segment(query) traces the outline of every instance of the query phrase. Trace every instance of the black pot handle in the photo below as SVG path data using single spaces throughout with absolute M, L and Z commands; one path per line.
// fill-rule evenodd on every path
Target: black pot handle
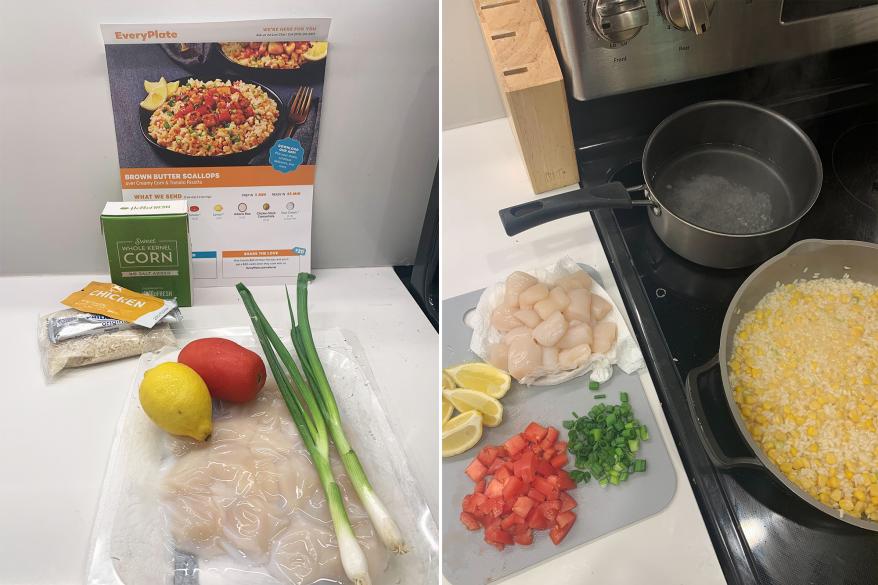
M 756 457 L 731 457 L 724 453 L 708 424 L 698 387 L 698 381 L 701 376 L 718 365 L 718 354 L 705 364 L 690 371 L 686 381 L 686 391 L 690 412 L 695 422 L 696 430 L 708 456 L 716 467 L 722 469 L 728 469 L 740 467 L 752 467 L 764 469 L 765 465 Z M 738 429 L 742 432 L 746 432 L 746 429 Z
M 592 187 L 588 187 L 536 200 L 501 210 L 499 214 L 507 235 L 512 236 L 542 224 L 571 215 L 602 208 L 629 208 L 642 201 L 632 201 L 629 191 L 621 182 L 612 182 Z M 629 190 L 632 191 L 642 189 L 642 185 Z M 642 203 L 649 204 L 649 200 Z

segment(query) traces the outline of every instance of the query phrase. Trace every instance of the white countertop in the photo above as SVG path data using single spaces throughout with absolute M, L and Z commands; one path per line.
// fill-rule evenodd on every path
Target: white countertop
M 478 289 L 505 278 L 511 271 L 546 266 L 565 254 L 598 270 L 605 287 L 624 314 L 624 307 L 608 262 L 589 214 L 581 214 L 555 221 L 510 238 L 504 232 L 497 213 L 499 209 L 531 200 L 535 198 L 508 122 L 505 118 L 444 132 L 442 159 L 442 298 L 446 299 Z M 631 583 L 708 585 L 726 583 L 649 375 L 645 370 L 640 376 L 677 473 L 677 490 L 671 503 L 662 512 L 550 560 L 504 582 L 509 585 L 548 583 L 559 585 L 580 585 L 584 583 L 627 584 Z M 573 186 L 540 196 L 573 189 Z
M 0 568 L 0 584 L 55 585 L 80 584 L 84 581 L 90 535 L 116 424 L 136 368 L 135 358 L 68 371 L 54 383 L 46 384 L 40 369 L 36 337 L 37 316 L 62 308 L 58 301 L 92 280 L 108 280 L 106 276 L 66 275 L 62 276 L 0 278 L 0 399 Z M 363 347 L 393 429 L 406 451 L 407 459 L 438 525 L 439 474 L 438 414 L 438 336 L 391 268 L 319 270 L 309 295 L 311 320 L 314 330 L 337 327 L 353 332 Z M 249 320 L 234 287 L 196 289 L 196 307 L 183 309 L 185 327 L 190 330 L 230 326 L 249 326 Z M 250 288 L 269 319 L 281 325 L 289 320 L 282 286 Z

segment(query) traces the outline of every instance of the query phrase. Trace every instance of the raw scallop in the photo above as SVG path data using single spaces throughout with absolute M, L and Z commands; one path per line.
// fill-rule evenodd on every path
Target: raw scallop
M 559 311 L 555 311 L 544 321 L 533 330 L 533 339 L 538 343 L 544 347 L 550 347 L 555 346 L 567 331 L 567 322 Z
M 212 561 L 264 575 L 260 581 L 282 584 L 310 585 L 323 579 L 333 582 L 346 582 L 335 542 L 335 535 L 318 476 L 273 381 L 268 383 L 253 402 L 239 405 L 216 402 L 213 434 L 209 441 L 201 444 L 178 438 L 169 438 L 169 456 L 160 480 L 160 500 L 165 522 L 177 548 L 197 556 L 202 571 L 209 570 Z M 374 577 L 382 574 L 387 564 L 387 553 L 359 504 L 340 463 L 333 459 L 333 469 L 343 494 L 350 519 Z
M 592 294 L 588 291 L 581 289 L 574 289 L 569 292 L 570 303 L 564 312 L 564 316 L 570 321 L 589 322 L 591 319 L 591 314 Z
M 559 350 L 555 347 L 543 347 L 542 352 L 542 367 L 549 370 L 555 370 L 558 366 Z
M 561 287 L 568 292 L 575 289 L 583 289 L 588 290 L 591 288 L 592 280 L 590 276 L 581 270 L 564 277 L 558 281 L 557 285 Z
M 503 344 L 509 345 L 513 342 L 520 337 L 522 337 L 530 339 L 532 336 L 532 330 L 528 327 L 522 326 L 511 330 L 504 335 L 503 340 Z
M 539 325 L 542 319 L 537 312 L 532 309 L 520 309 L 513 314 L 515 318 L 522 322 L 526 326 L 532 329 L 538 325 Z
M 532 309 L 537 313 L 541 320 L 545 320 L 553 313 L 561 309 L 553 300 L 547 297 L 535 303 Z
M 519 295 L 519 306 L 522 308 L 531 308 L 536 303 L 547 297 L 549 293 L 547 286 L 543 284 L 539 283 L 528 288 Z
M 569 349 L 561 350 L 559 353 L 559 365 L 564 369 L 574 369 L 587 361 L 591 354 L 591 349 L 588 344 L 584 344 Z
M 505 290 L 508 294 L 510 292 L 518 294 L 538 283 L 538 281 L 535 277 L 520 271 L 515 271 L 507 277 L 505 285 Z
M 509 346 L 508 355 L 508 371 L 510 375 L 520 381 L 540 366 L 542 362 L 542 350 L 540 346 L 531 339 L 518 338 L 514 343 Z
M 549 297 L 561 312 L 566 309 L 570 302 L 570 298 L 564 288 L 559 286 L 557 286 L 550 290 Z
M 594 353 L 606 353 L 611 350 L 615 342 L 617 334 L 617 328 L 614 322 L 608 321 L 599 323 L 594 328 L 594 336 L 593 349 Z
M 581 323 L 574 325 L 571 323 L 563 337 L 558 341 L 557 346 L 560 349 L 570 349 L 578 345 L 586 344 L 591 345 L 593 341 L 593 332 L 591 327 L 587 324 Z
M 592 321 L 596 323 L 605 317 L 612 309 L 612 304 L 599 295 L 593 295 L 591 301 L 591 315 Z
M 489 345 L 488 350 L 488 362 L 495 367 L 505 371 L 508 366 L 508 346 L 504 343 L 494 343 Z
M 494 310 L 491 321 L 492 325 L 500 332 L 506 332 L 523 325 L 513 314 L 515 309 L 511 307 L 503 305 Z

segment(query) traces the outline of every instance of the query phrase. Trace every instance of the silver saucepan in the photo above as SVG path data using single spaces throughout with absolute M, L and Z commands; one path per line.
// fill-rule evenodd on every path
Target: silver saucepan
M 652 227 L 667 246 L 686 259 L 705 266 L 720 268 L 734 268 L 756 264 L 777 253 L 788 244 L 798 223 L 816 202 L 822 183 L 822 164 L 813 143 L 797 125 L 774 111 L 750 103 L 734 101 L 707 101 L 679 110 L 660 123 L 649 137 L 641 160 L 645 185 L 629 188 L 616 181 L 537 200 L 501 210 L 500 216 L 506 232 L 510 236 L 555 219 L 600 208 L 629 208 L 635 205 L 649 206 Z M 645 199 L 632 199 L 630 192 L 643 190 Z

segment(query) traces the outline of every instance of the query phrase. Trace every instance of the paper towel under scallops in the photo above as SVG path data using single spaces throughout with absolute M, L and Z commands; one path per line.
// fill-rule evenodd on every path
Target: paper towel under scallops
M 516 271 L 503 282 L 488 287 L 482 295 L 475 310 L 467 318 L 467 324 L 474 329 L 469 348 L 483 359 L 505 369 L 520 382 L 527 385 L 552 385 L 592 372 L 591 379 L 603 382 L 611 377 L 613 363 L 628 374 L 644 366 L 643 357 L 621 314 L 602 287 L 593 281 L 572 259 L 565 257 L 549 267 L 529 272 Z

